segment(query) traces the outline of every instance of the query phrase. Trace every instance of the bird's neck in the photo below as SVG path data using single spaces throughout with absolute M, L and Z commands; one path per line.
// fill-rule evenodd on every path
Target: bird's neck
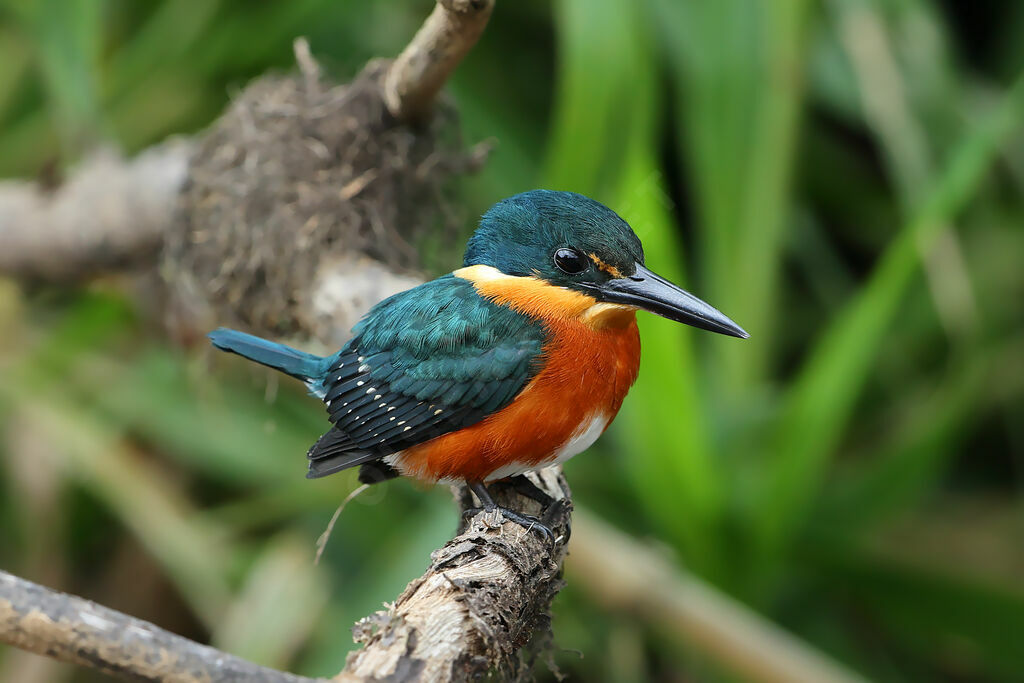
M 624 305 L 601 302 L 585 294 L 551 284 L 536 276 L 515 276 L 506 274 L 493 267 L 485 265 L 474 265 L 455 270 L 452 275 L 472 282 L 480 296 L 533 318 L 551 322 L 576 323 L 595 330 L 612 329 L 627 329 L 635 320 L 635 307 Z

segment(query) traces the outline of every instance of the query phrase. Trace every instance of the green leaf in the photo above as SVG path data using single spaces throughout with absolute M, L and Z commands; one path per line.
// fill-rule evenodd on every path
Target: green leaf
M 753 334 L 750 344 L 715 344 L 720 392 L 731 397 L 741 396 L 766 373 L 776 315 L 778 275 L 785 221 L 788 213 L 789 178 L 803 89 L 800 68 L 809 3 L 805 0 L 789 0 L 767 3 L 750 0 L 681 3 L 658 0 L 659 23 L 672 65 L 682 119 L 682 157 L 695 182 L 706 296 Z
M 943 171 L 915 213 L 886 250 L 866 284 L 836 317 L 818 340 L 791 387 L 771 443 L 771 456 L 766 465 L 769 479 L 758 506 L 758 542 L 762 559 L 775 562 L 795 531 L 819 487 L 829 457 L 845 429 L 855 401 L 863 387 L 873 361 L 881 351 L 887 329 L 895 322 L 900 302 L 918 270 L 919 256 L 949 220 L 971 199 L 1004 139 L 1024 121 L 1024 74 L 993 111 L 955 149 Z
M 657 163 L 658 125 L 657 111 L 662 103 L 649 19 L 640 4 L 616 0 L 603 0 L 598 8 L 586 0 L 566 0 L 559 5 L 560 62 L 556 110 L 547 167 L 548 186 L 583 192 L 606 200 L 630 222 L 643 242 L 648 262 L 666 277 L 683 282 L 682 255 L 672 214 L 672 206 Z M 673 323 L 641 313 L 643 347 L 641 377 L 628 399 L 614 432 L 622 435 L 621 450 L 629 455 L 625 465 L 651 518 L 679 545 L 696 571 L 711 574 L 719 572 L 718 532 L 723 503 L 722 481 L 713 464 L 699 398 L 699 380 L 689 332 Z

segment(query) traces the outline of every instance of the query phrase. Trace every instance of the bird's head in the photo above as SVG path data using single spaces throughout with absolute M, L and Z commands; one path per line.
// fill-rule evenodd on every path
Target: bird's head
M 487 212 L 468 244 L 463 266 L 492 268 L 505 276 L 535 278 L 548 284 L 584 295 L 600 303 L 643 309 L 673 320 L 714 332 L 742 338 L 749 336 L 742 328 L 716 309 L 646 268 L 642 244 L 628 224 L 612 210 L 594 200 L 576 193 L 544 190 L 534 190 L 502 200 Z

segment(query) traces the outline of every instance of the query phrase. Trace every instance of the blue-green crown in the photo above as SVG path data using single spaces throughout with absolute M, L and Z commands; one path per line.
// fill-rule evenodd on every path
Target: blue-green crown
M 636 263 L 644 264 L 644 256 L 641 243 L 628 224 L 612 210 L 597 201 L 576 193 L 560 191 L 534 190 L 510 197 L 495 204 L 483 217 L 479 226 L 469 241 L 464 258 L 464 265 L 489 265 L 509 275 L 536 275 L 554 284 L 577 288 L 581 282 L 599 283 L 610 278 L 610 272 L 616 271 L 625 277 L 634 273 Z M 582 273 L 568 274 L 557 267 L 554 258 L 555 253 L 562 248 L 571 248 L 588 257 L 593 254 L 604 266 L 603 270 L 592 263 Z

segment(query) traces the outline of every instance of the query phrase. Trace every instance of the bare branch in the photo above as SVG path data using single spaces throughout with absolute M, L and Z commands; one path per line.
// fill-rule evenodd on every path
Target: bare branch
M 494 6 L 494 0 L 438 0 L 434 10 L 410 43 L 392 64 L 384 80 L 384 97 L 390 113 L 402 122 L 417 122 L 422 120 L 430 110 L 436 96 L 458 64 L 475 44 L 484 30 Z
M 109 151 L 98 152 L 81 164 L 66 183 L 49 193 L 32 183 L 20 181 L 0 182 L 0 272 L 22 277 L 64 280 L 131 262 L 154 254 L 161 245 L 165 233 L 172 227 L 178 192 L 185 180 L 192 143 L 182 140 L 173 140 L 147 150 L 128 162 Z
M 517 654 L 537 630 L 547 631 L 549 605 L 563 584 L 560 574 L 568 540 L 571 504 L 561 504 L 550 522 L 556 539 L 552 546 L 538 533 L 480 512 L 463 532 L 432 555 L 432 563 L 423 576 L 412 581 L 391 608 L 361 620 L 354 629 L 356 640 L 366 643 L 364 648 L 352 654 L 339 680 L 452 681 L 476 680 L 495 667 L 508 674 L 521 667 Z M 559 467 L 549 468 L 536 475 L 538 486 L 555 499 L 568 503 L 568 489 Z M 538 504 L 512 491 L 496 490 L 496 501 L 511 508 L 540 512 Z M 460 493 L 464 506 L 468 493 Z
M 312 683 L 326 679 L 312 679 L 266 668 L 176 635 L 143 621 L 83 599 L 48 589 L 0 570 L 0 642 L 129 680 L 172 681 L 179 683 L 196 683 L 212 681 L 259 683 Z
M 554 466 L 534 476 L 539 487 L 560 502 L 548 523 L 557 536 L 554 543 L 492 513 L 478 513 L 457 536 L 434 554 L 425 574 L 411 582 L 392 607 L 361 620 L 354 628 L 355 639 L 366 646 L 350 656 L 347 667 L 335 680 L 456 681 L 474 679 L 496 667 L 509 673 L 523 666 L 516 655 L 537 629 L 547 630 L 550 603 L 562 585 L 560 574 L 568 540 L 571 506 L 561 469 Z M 0 571 L 0 642 L 130 680 L 164 680 L 188 683 L 213 680 L 264 683 L 310 683 L 326 679 L 311 679 L 266 668 L 171 633 L 149 623 L 71 595 L 60 593 Z M 514 491 L 498 488 L 493 493 L 500 504 L 540 514 L 539 505 Z M 457 494 L 464 507 L 469 501 L 468 493 L 460 489 Z

